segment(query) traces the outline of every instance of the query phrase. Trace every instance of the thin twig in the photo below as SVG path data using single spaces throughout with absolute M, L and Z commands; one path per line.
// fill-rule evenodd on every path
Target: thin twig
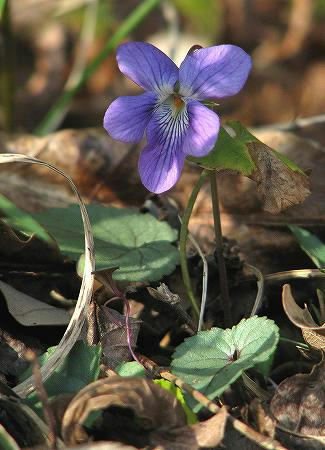
M 198 328 L 197 332 L 201 330 L 203 325 L 203 320 L 205 309 L 207 297 L 208 277 L 208 264 L 206 259 L 200 247 L 194 237 L 190 232 L 189 234 L 189 238 L 195 248 L 199 254 L 201 258 L 203 264 L 202 279 L 202 292 L 201 297 L 200 314 L 199 319 Z
M 14 40 L 12 31 L 10 10 L 11 2 L 6 1 L 4 7 L 0 30 L 0 38 L 2 42 L 0 49 L 1 64 L 3 68 L 2 71 L 1 95 L 2 99 L 4 114 L 4 127 L 7 132 L 12 132 L 14 125 L 14 104 L 15 82 L 15 55 Z
M 210 172 L 203 170 L 199 178 L 194 187 L 183 214 L 181 225 L 179 246 L 180 250 L 180 259 L 183 281 L 186 288 L 189 299 L 191 301 L 193 313 L 199 318 L 199 309 L 197 301 L 192 289 L 191 281 L 188 269 L 186 249 L 186 245 L 188 233 L 188 228 L 189 222 L 193 209 L 197 196 L 200 190 L 207 178 Z
M 235 418 L 228 413 L 228 418 L 234 428 L 243 435 L 250 440 L 256 443 L 262 447 L 268 450 L 288 450 L 278 442 L 258 432 L 246 424 Z M 205 395 L 193 388 L 182 380 L 166 370 L 160 370 L 160 376 L 165 379 L 173 383 L 193 397 L 196 400 L 207 408 L 211 413 L 216 414 L 220 411 L 220 407 L 213 401 L 208 399 Z
M 202 261 L 203 266 L 202 277 L 202 289 L 199 320 L 197 331 L 201 331 L 203 324 L 203 320 L 205 309 L 207 296 L 208 276 L 208 264 L 206 259 L 198 243 L 192 234 L 189 231 L 188 235 L 190 240 L 200 256 Z M 179 214 L 178 217 L 181 224 L 182 220 Z
M 280 282 L 290 279 L 297 279 L 304 278 L 308 279 L 319 278 L 325 278 L 325 272 L 318 269 L 300 269 L 298 270 L 294 270 L 279 272 L 274 273 L 266 275 L 264 277 L 265 282 L 271 283 Z
M 48 426 L 49 430 L 48 437 L 50 448 L 57 449 L 56 426 L 56 422 L 54 414 L 49 404 L 48 397 L 42 381 L 42 379 L 39 362 L 34 351 L 28 350 L 25 355 L 26 359 L 32 363 L 32 367 L 35 385 L 36 391 L 39 398 L 42 404 L 44 416 Z
M 317 115 L 305 118 L 296 119 L 296 120 L 282 124 L 281 123 L 262 126 L 255 129 L 256 130 L 270 130 L 274 129 L 284 131 L 298 131 L 302 129 L 313 125 L 325 123 L 325 114 L 320 114 L 322 115 Z
M 221 223 L 220 217 L 219 202 L 216 175 L 215 171 L 210 171 L 211 198 L 212 200 L 213 214 L 215 235 L 216 245 L 216 252 L 218 264 L 220 286 L 221 296 L 221 301 L 224 314 L 224 323 L 226 328 L 231 327 L 232 325 L 232 321 L 230 303 L 229 291 L 228 287 L 227 274 L 223 252 L 223 245 Z
M 249 264 L 244 265 L 248 268 L 256 275 L 257 279 L 257 284 L 258 290 L 255 301 L 254 305 L 251 312 L 250 317 L 254 316 L 260 308 L 263 296 L 264 290 L 264 277 L 261 271 L 256 267 Z

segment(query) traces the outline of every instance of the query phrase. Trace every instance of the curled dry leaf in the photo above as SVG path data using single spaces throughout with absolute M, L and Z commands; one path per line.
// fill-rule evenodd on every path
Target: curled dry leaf
M 324 358 L 317 366 L 316 364 L 310 374 L 298 374 L 288 378 L 279 384 L 271 401 L 270 409 L 273 415 L 281 426 L 288 430 L 309 436 L 318 436 L 325 435 L 325 377 L 324 377 L 325 363 Z
M 283 286 L 282 299 L 283 307 L 288 317 L 295 326 L 301 328 L 303 336 L 305 340 L 310 346 L 320 350 L 325 350 L 325 322 L 321 325 L 317 325 L 314 320 L 310 313 L 305 305 L 304 309 L 300 308 L 295 301 L 292 295 L 290 285 L 287 284 Z M 323 306 L 324 305 L 320 304 L 321 308 L 319 309 L 323 310 Z M 323 298 L 319 297 L 319 301 L 321 302 Z
M 92 295 L 94 278 L 92 273 L 95 267 L 93 237 L 86 208 L 82 200 L 78 190 L 70 177 L 61 170 L 50 164 L 34 158 L 19 154 L 0 153 L 0 164 L 9 163 L 25 163 L 34 164 L 46 167 L 65 178 L 69 183 L 77 198 L 80 208 L 85 234 L 85 263 L 81 286 L 76 306 L 68 326 L 62 338 L 55 351 L 41 369 L 43 381 L 47 379 L 50 375 L 60 364 L 67 355 L 73 346 L 81 332 L 86 316 L 86 311 Z M 15 392 L 24 397 L 34 391 L 35 387 L 33 377 L 32 376 L 14 388 Z
M 113 369 L 119 364 L 126 361 L 130 361 L 132 358 L 129 347 L 126 323 L 126 317 L 115 310 L 104 305 L 99 305 L 95 302 L 91 302 L 88 312 L 88 323 L 87 340 L 90 345 L 101 344 L 103 356 L 103 363 L 110 368 Z M 133 349 L 136 345 L 138 335 L 140 327 L 141 321 L 130 317 L 129 318 L 130 343 Z
M 214 448 L 220 444 L 223 439 L 227 420 L 228 414 L 225 408 L 221 408 L 219 412 L 207 420 L 196 424 L 179 428 L 162 433 L 157 432 L 151 434 L 151 441 L 154 446 L 154 450 L 197 450 L 201 448 Z
M 105 431 L 105 439 L 112 440 L 110 436 L 114 436 L 117 441 L 134 444 L 139 443 L 141 447 L 150 443 L 150 435 L 152 431 L 172 430 L 186 425 L 186 415 L 181 405 L 173 395 L 148 379 L 137 377 L 124 377 L 114 376 L 108 379 L 102 379 L 88 385 L 77 394 L 69 405 L 64 415 L 62 423 L 62 437 L 67 445 L 74 445 L 85 442 L 89 439 L 82 425 L 92 412 L 104 410 L 100 421 L 96 420 L 97 427 L 101 428 L 98 432 L 102 436 Z M 111 423 L 118 416 L 116 408 L 120 411 L 119 418 L 120 422 Z M 109 408 L 114 408 L 115 414 L 109 415 Z
M 310 185 L 309 178 L 300 170 L 293 170 L 289 165 L 284 162 L 280 154 L 260 141 L 256 140 L 251 142 L 246 143 L 249 153 L 255 164 L 256 168 L 249 177 L 257 183 L 257 192 L 262 196 L 264 210 L 273 214 L 277 214 L 291 206 L 302 203 L 310 193 Z

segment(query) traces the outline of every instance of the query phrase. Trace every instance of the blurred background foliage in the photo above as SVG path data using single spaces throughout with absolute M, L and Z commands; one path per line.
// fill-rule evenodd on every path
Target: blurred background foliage
M 259 125 L 291 121 L 298 117 L 304 117 L 324 113 L 325 97 L 325 0 L 178 0 L 158 1 L 155 7 L 124 34 L 123 40 L 131 39 L 151 42 L 171 56 L 177 63 L 181 62 L 189 48 L 196 43 L 205 46 L 229 43 L 239 45 L 253 56 L 254 68 L 245 89 L 236 97 L 221 101 L 218 110 L 224 119 L 237 118 L 247 125 Z M 136 94 L 139 89 L 120 74 L 116 65 L 114 51 L 110 51 L 104 59 L 65 105 L 56 103 L 63 93 L 76 86 L 84 74 L 85 68 L 94 61 L 99 53 L 112 41 L 112 50 L 116 47 L 115 36 L 120 27 L 125 25 L 125 19 L 144 1 L 134 0 L 0 0 L 1 17 L 0 114 L 0 128 L 5 131 L 46 133 L 58 128 L 100 126 L 107 105 L 118 95 Z M 53 106 L 59 112 L 57 120 L 44 126 L 44 118 Z

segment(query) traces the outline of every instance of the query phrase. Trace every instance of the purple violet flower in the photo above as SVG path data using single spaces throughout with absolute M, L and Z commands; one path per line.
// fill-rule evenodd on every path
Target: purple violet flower
M 147 92 L 136 96 L 122 96 L 112 102 L 105 113 L 104 126 L 107 131 L 114 139 L 126 142 L 137 142 L 141 140 L 146 129 L 147 144 L 140 154 L 138 166 L 142 182 L 150 192 L 161 193 L 168 190 L 178 181 L 187 154 L 198 157 L 206 156 L 213 148 L 219 132 L 220 122 L 218 115 L 199 102 L 203 100 L 232 96 L 241 90 L 251 69 L 251 57 L 244 51 L 235 45 L 223 45 L 204 48 L 189 52 L 179 68 L 160 50 L 149 43 L 131 42 L 120 45 L 117 50 L 117 60 L 120 71 Z

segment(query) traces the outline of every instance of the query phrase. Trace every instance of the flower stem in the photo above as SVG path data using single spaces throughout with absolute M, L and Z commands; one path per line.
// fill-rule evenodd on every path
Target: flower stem
M 15 80 L 15 52 L 13 36 L 11 23 L 10 6 L 9 2 L 7 1 L 2 6 L 0 13 L 2 12 L 0 27 L 0 41 L 4 42 L 0 49 L 0 63 L 3 68 L 0 81 L 1 85 L 1 94 L 4 113 L 4 127 L 7 132 L 12 132 L 14 127 L 14 94 L 15 88 L 14 84 Z
M 188 234 L 188 226 L 189 222 L 193 209 L 197 196 L 202 186 L 206 180 L 209 174 L 208 170 L 203 170 L 199 178 L 194 187 L 183 214 L 180 235 L 180 258 L 183 281 L 186 287 L 188 296 L 192 306 L 193 313 L 198 319 L 199 315 L 199 308 L 197 300 L 193 292 L 187 263 L 186 247 L 186 243 Z
M 223 309 L 224 315 L 224 321 L 225 327 L 231 327 L 232 323 L 228 285 L 226 268 L 224 259 L 223 254 L 223 245 L 221 225 L 220 217 L 219 202 L 216 175 L 215 171 L 210 171 L 211 198 L 212 200 L 213 214 L 215 234 L 216 247 L 216 251 L 219 273 L 219 277 L 221 296 L 221 304 Z

